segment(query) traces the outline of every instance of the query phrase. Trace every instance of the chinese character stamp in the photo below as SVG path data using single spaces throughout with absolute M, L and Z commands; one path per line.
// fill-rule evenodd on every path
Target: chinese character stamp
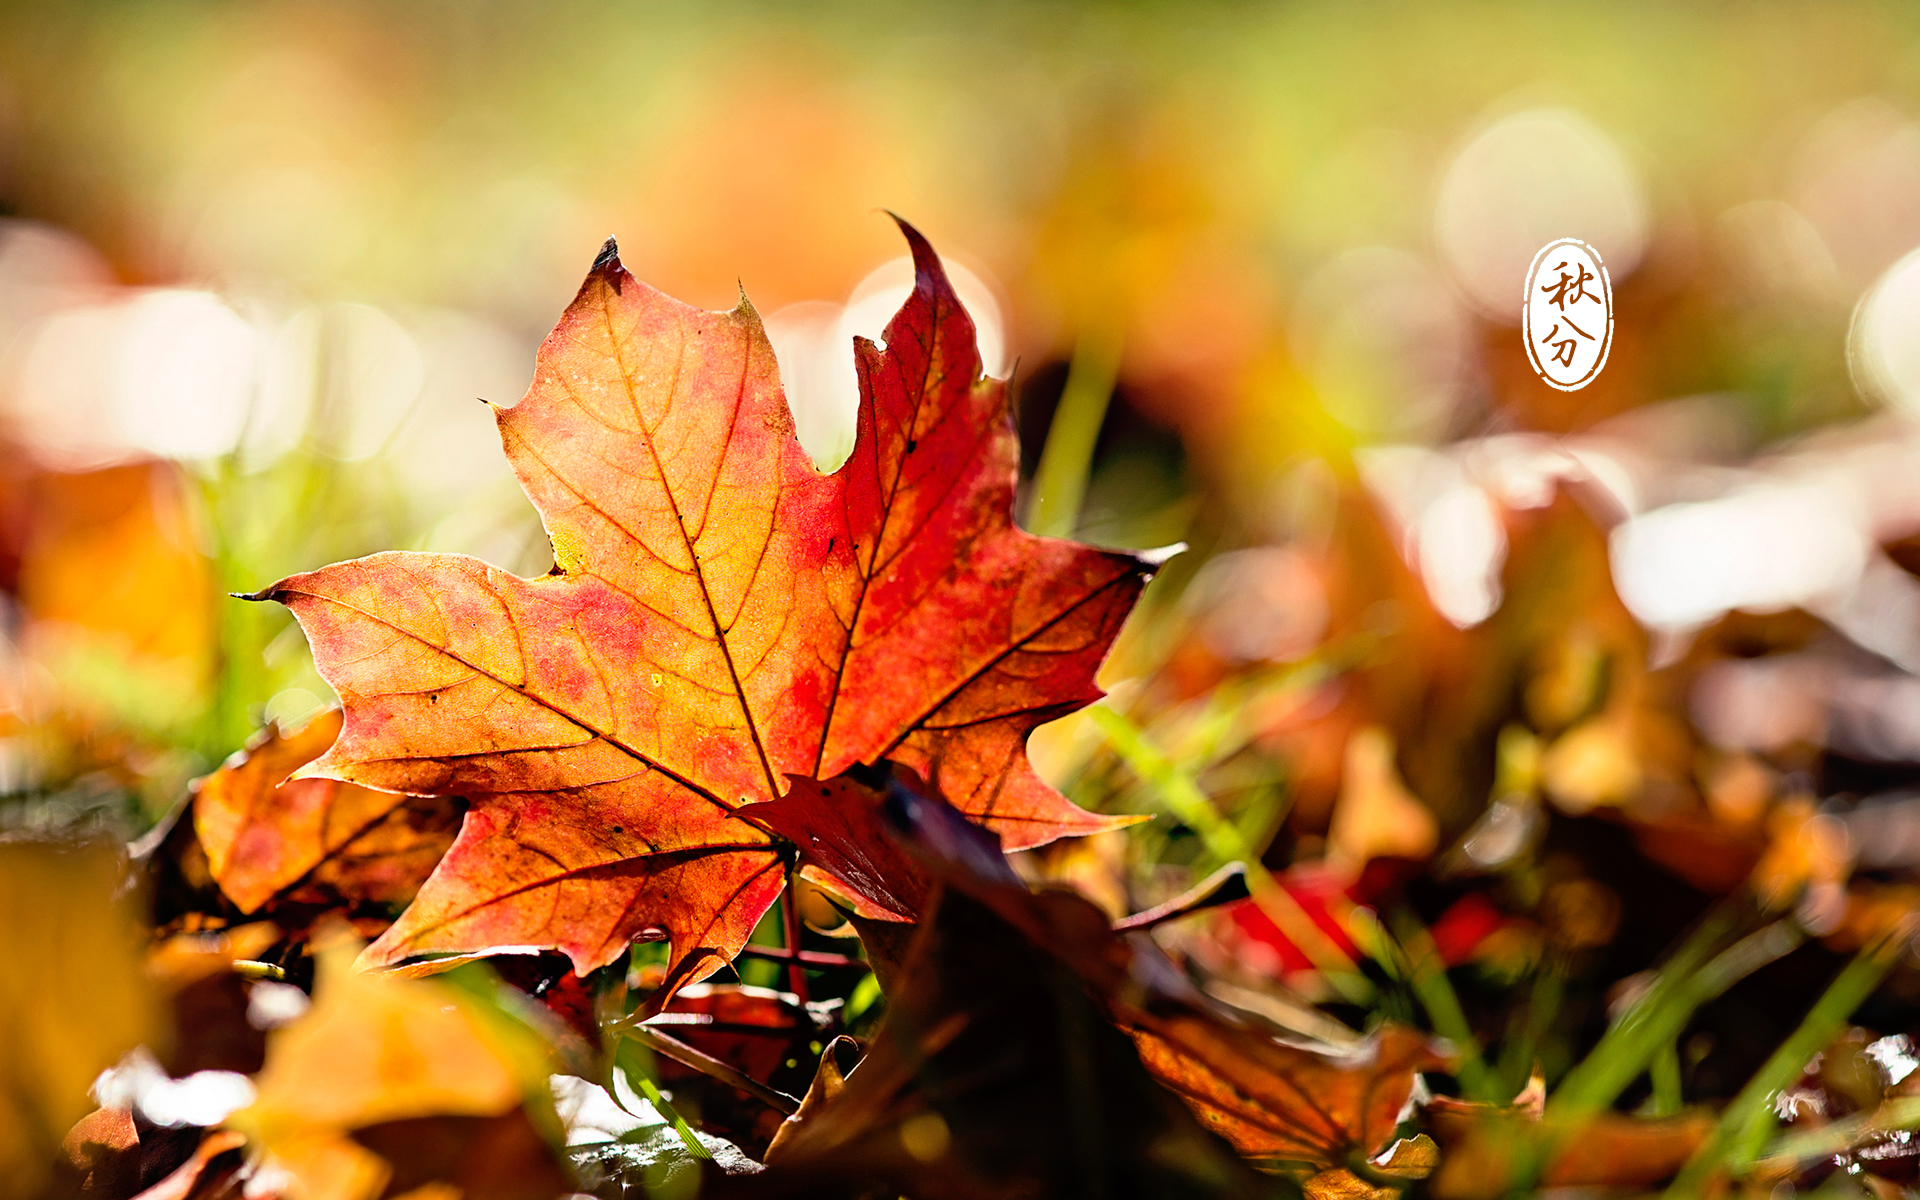
M 1613 300 L 1607 272 L 1596 250 L 1581 240 L 1568 238 L 1549 243 L 1538 252 L 1529 270 L 1523 302 L 1522 329 L 1530 363 L 1537 374 L 1552 387 L 1567 391 L 1579 390 L 1597 377 L 1607 360 L 1613 330 Z

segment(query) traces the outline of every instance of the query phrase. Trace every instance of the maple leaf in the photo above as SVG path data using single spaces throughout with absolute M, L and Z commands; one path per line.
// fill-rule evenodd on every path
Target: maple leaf
M 1150 570 L 1141 558 L 1025 534 L 1011 522 L 1018 455 L 1003 382 L 982 377 L 973 328 L 926 240 L 902 222 L 916 265 L 916 287 L 878 345 L 855 340 L 861 395 L 852 457 L 831 476 L 817 472 L 796 440 L 770 345 L 750 303 L 723 314 L 693 309 L 633 280 L 610 241 L 541 352 L 528 396 L 496 414 L 507 455 L 554 543 L 555 570 L 530 581 L 462 556 L 386 553 L 289 578 L 258 592 L 292 608 L 347 712 L 339 740 L 306 773 L 399 792 L 466 795 L 474 802 L 456 842 L 407 912 L 367 952 L 380 965 L 422 954 L 556 947 L 583 973 L 615 959 L 636 935 L 667 936 L 676 979 L 699 979 L 736 953 L 785 882 L 772 830 L 805 848 L 817 806 L 742 820 L 742 806 L 780 800 L 793 777 L 821 780 L 884 759 L 904 764 L 1014 848 L 1122 824 L 1078 809 L 1039 779 L 1025 760 L 1025 737 L 1038 725 L 1097 699 L 1093 675 Z M 895 897 L 843 878 L 838 885 L 871 915 L 900 919 Z

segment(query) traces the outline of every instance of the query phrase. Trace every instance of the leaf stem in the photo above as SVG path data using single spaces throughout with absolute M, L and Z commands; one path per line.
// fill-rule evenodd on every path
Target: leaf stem
M 803 1006 L 810 997 L 805 967 L 802 960 L 801 929 L 796 898 L 797 873 L 789 862 L 786 890 L 779 900 L 782 909 L 783 939 L 786 955 L 789 989 Z
M 828 968 L 837 967 L 869 969 L 871 965 L 864 960 L 836 953 L 807 950 L 792 951 L 784 947 L 773 947 L 749 944 L 740 951 L 744 955 L 781 962 L 798 962 L 814 968 Z

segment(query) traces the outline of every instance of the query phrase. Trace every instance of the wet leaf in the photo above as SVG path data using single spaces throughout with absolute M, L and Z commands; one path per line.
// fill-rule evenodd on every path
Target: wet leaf
M 555 1075 L 549 1080 L 559 1114 L 567 1132 L 568 1156 L 578 1172 L 580 1189 L 611 1200 L 624 1200 L 642 1188 L 648 1196 L 689 1196 L 696 1193 L 709 1170 L 728 1175 L 758 1173 L 763 1167 L 731 1143 L 708 1132 L 693 1132 L 703 1152 L 696 1156 L 675 1125 L 642 1105 L 634 1105 L 640 1116 L 621 1107 L 604 1088 L 573 1076 Z
M 595 1195 L 621 1200 L 641 1189 L 640 1194 L 666 1196 L 694 1196 L 701 1192 L 701 1181 L 709 1169 L 725 1175 L 751 1175 L 760 1171 L 760 1164 L 723 1139 L 705 1133 L 698 1136 L 710 1159 L 696 1159 L 671 1123 L 644 1126 L 616 1140 L 577 1148 L 571 1153 L 583 1187 Z
M 735 813 L 787 794 L 790 775 L 822 780 L 884 757 L 905 764 L 1016 847 L 1115 825 L 1077 809 L 1031 772 L 1023 748 L 1029 731 L 1098 697 L 1092 674 L 1137 595 L 1147 568 L 1139 559 L 1021 533 L 1010 520 L 1018 453 L 1001 382 L 982 378 L 972 327 L 926 242 L 903 225 L 919 268 L 915 291 L 888 328 L 885 349 L 858 344 L 862 396 L 853 457 L 831 476 L 817 472 L 798 444 L 760 318 L 746 302 L 727 314 L 693 310 L 634 280 L 609 244 L 541 354 L 527 398 L 496 414 L 508 456 L 553 539 L 555 570 L 530 581 L 455 555 L 383 554 L 292 577 L 259 593 L 291 606 L 347 710 L 340 740 L 304 774 L 406 792 L 474 797 L 459 839 L 402 920 L 369 949 L 370 962 L 391 963 L 422 954 L 555 946 L 584 972 L 611 961 L 641 932 L 664 932 L 680 978 L 699 979 L 737 952 L 782 885 L 778 855 L 763 828 Z M 883 908 L 894 901 L 844 877 L 840 883 Z M 808 826 L 781 824 L 805 848 Z

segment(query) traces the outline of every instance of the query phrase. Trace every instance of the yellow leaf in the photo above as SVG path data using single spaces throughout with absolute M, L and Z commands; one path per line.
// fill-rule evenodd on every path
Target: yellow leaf
M 255 1102 L 229 1122 L 256 1140 L 295 1181 L 298 1200 L 371 1200 L 383 1191 L 392 1172 L 386 1160 L 349 1138 L 350 1131 L 387 1122 L 427 1116 L 495 1116 L 514 1110 L 533 1087 L 544 1086 L 544 1065 L 462 990 L 436 980 L 414 980 L 367 973 L 352 966 L 359 948 L 352 938 L 334 935 L 319 952 L 314 1005 L 305 1015 L 271 1035 Z
M 123 877 L 118 849 L 102 844 L 66 848 L 44 843 L 0 843 L 0 961 L 7 963 L 0 975 L 0 1163 L 0 1179 L 27 1196 L 41 1187 L 67 1130 L 94 1107 L 87 1090 L 98 1075 L 135 1046 L 154 1043 L 161 1033 L 152 987 L 144 973 L 139 933 L 125 896 L 116 897 Z

